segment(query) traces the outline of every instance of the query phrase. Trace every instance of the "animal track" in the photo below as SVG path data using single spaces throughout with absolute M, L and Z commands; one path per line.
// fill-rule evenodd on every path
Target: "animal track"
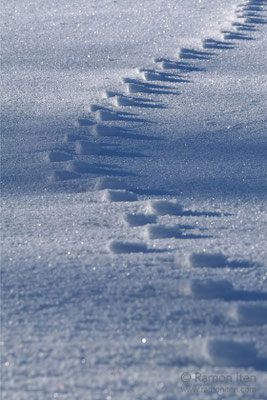
M 113 189 L 117 190 L 120 189 L 126 189 L 124 182 L 114 178 L 105 177 L 103 178 L 99 178 L 96 184 L 95 188 L 96 190 Z
M 202 351 L 203 356 L 209 364 L 218 366 L 227 367 L 249 367 L 254 365 L 258 358 L 258 353 L 254 343 L 252 342 L 238 342 L 233 340 L 213 339 L 206 339 L 203 344 Z
M 103 199 L 103 200 L 117 202 L 128 202 L 137 201 L 137 197 L 135 193 L 127 191 L 128 190 L 107 190 L 104 192 Z
M 133 242 L 132 242 L 112 241 L 109 246 L 111 252 L 115 254 L 119 254 L 136 253 L 143 253 L 147 252 L 147 246 L 145 243 Z
M 193 267 L 198 267 L 196 268 L 203 267 L 219 268 L 226 267 L 228 264 L 228 260 L 226 256 L 221 253 L 208 253 L 202 252 L 204 253 L 193 253 L 190 257 L 189 259 L 190 263 Z
M 140 213 L 138 214 L 128 214 L 125 216 L 125 220 L 129 226 L 143 226 L 149 224 L 153 224 L 157 222 L 157 218 L 155 215 L 151 214 L 146 214 Z
M 59 162 L 71 160 L 73 159 L 72 155 L 68 154 L 64 152 L 63 152 L 52 151 L 47 154 L 46 154 L 45 158 L 47 162 Z
M 81 118 L 80 120 L 79 118 L 76 124 L 76 126 L 83 127 L 87 127 L 91 126 L 95 124 L 95 122 L 85 118 Z
M 248 268 L 253 266 L 253 264 L 247 261 L 242 261 L 237 260 L 231 261 L 224 255 L 221 253 L 208 253 L 204 252 L 202 253 L 193 253 L 189 258 L 190 263 L 192 267 L 197 267 L 197 268 L 201 267 L 222 268 L 226 267 L 235 268 Z
M 230 309 L 229 314 L 230 318 L 234 320 L 237 324 L 242 325 L 263 325 L 267 324 L 267 305 L 257 304 L 244 304 L 240 303 L 238 304 L 234 304 Z
M 61 170 L 63 171 L 54 171 L 52 176 L 51 179 L 54 182 L 71 180 L 78 179 L 81 177 L 80 175 L 74 172 L 66 170 Z
M 149 208 L 151 211 L 160 216 L 166 215 L 181 216 L 183 213 L 183 207 L 179 204 L 180 203 L 162 200 L 160 201 L 151 201 Z
M 102 148 L 99 144 L 87 141 L 76 141 L 75 144 L 75 152 L 76 154 L 85 155 L 99 155 L 103 153 L 103 149 Z
M 216 54 L 212 52 L 201 51 L 192 49 L 185 48 L 181 48 L 179 54 L 180 59 L 184 59 L 203 60 L 208 60 L 213 56 Z
M 179 290 L 181 294 L 199 299 L 224 299 L 231 298 L 233 291 L 233 287 L 232 283 L 227 280 L 221 280 L 215 281 L 210 279 L 204 281 L 196 280 L 192 280 L 182 281 L 179 287 Z
M 188 211 L 176 200 L 158 198 L 149 202 L 145 210 L 138 197 L 143 192 L 130 188 L 122 180 L 114 178 L 132 174 L 115 166 L 92 162 L 91 158 L 104 157 L 129 159 L 146 156 L 144 147 L 144 153 L 125 151 L 118 148 L 118 138 L 128 145 L 127 140 L 139 140 L 144 142 L 135 142 L 140 148 L 147 141 L 164 140 L 158 137 L 146 135 L 142 129 L 144 123 L 154 123 L 143 118 L 147 108 L 153 114 L 154 109 L 164 109 L 164 95 L 179 95 L 178 86 L 184 89 L 187 83 L 192 83 L 194 75 L 206 72 L 209 66 L 209 61 L 223 52 L 235 49 L 239 42 L 254 41 L 253 33 L 262 25 L 267 23 L 262 12 L 265 1 L 249 0 L 237 8 L 236 19 L 227 30 L 221 30 L 219 40 L 211 37 L 204 38 L 200 47 L 196 48 L 181 47 L 177 52 L 177 58 L 156 58 L 151 68 L 138 68 L 135 78 L 129 77 L 122 78 L 123 90 L 105 90 L 103 104 L 91 104 L 88 114 L 74 122 L 76 131 L 64 135 L 62 150 L 55 150 L 45 154 L 45 161 L 53 163 L 54 172 L 51 178 L 52 182 L 75 180 L 82 178 L 96 179 L 95 188 L 103 202 L 133 202 L 133 211 L 124 215 L 125 229 L 132 229 L 150 240 L 159 239 L 172 239 L 176 240 L 206 238 L 203 236 L 183 233 L 187 230 L 192 230 L 192 226 L 179 224 L 168 226 L 164 219 L 192 217 L 221 217 L 221 213 Z M 262 297 L 266 299 L 263 294 L 235 290 L 229 280 L 212 278 L 203 280 L 195 279 L 182 279 L 179 285 L 179 295 L 190 297 L 190 301 L 205 300 L 216 301 L 238 301 L 230 306 L 226 316 L 229 320 L 241 326 L 260 326 L 266 324 L 267 309 L 265 305 L 243 303 L 251 300 L 256 301 Z M 203 342 L 200 352 L 204 363 L 215 366 L 247 368 L 256 364 L 259 358 L 257 350 L 253 342 L 239 342 L 229 339 L 208 338 Z M 232 261 L 223 253 L 203 252 L 197 253 L 193 251 L 189 258 L 189 265 L 194 268 L 214 268 L 213 274 L 219 273 L 217 268 L 240 268 L 253 266 L 247 261 Z M 113 240 L 108 246 L 108 250 L 115 255 L 138 253 L 150 253 L 146 243 L 135 241 L 127 241 Z M 155 288 L 146 291 L 154 296 Z M 124 112 L 126 106 L 133 112 Z M 105 139 L 110 143 L 102 143 Z M 57 170 L 60 164 L 61 170 Z
M 157 239 L 176 238 L 181 238 L 182 236 L 182 231 L 177 227 L 169 227 L 161 225 L 153 225 L 148 227 L 146 232 L 147 236 L 151 239 Z

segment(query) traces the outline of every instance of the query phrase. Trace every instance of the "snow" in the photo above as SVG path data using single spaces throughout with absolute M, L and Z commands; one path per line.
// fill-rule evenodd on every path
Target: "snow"
M 2 51 L 2 250 L 1 254 L 2 318 L 1 328 L 2 398 L 10 400 L 73 399 L 111 400 L 115 399 L 166 400 L 196 398 L 205 399 L 266 399 L 267 344 L 266 235 L 266 124 L 267 120 L 266 47 L 267 12 L 265 0 L 236 1 L 232 0 L 155 1 L 103 0 L 45 1 L 11 0 L 2 7 L 3 40 Z M 200 382 L 198 376 L 231 377 L 227 380 L 212 379 Z

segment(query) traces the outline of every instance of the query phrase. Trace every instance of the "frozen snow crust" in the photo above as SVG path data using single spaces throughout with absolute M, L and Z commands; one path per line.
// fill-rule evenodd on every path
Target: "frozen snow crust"
M 101 3 L 78 0 L 70 4 L 40 4 L 36 8 L 29 2 L 10 2 L 4 9 L 4 38 L 3 171 L 2 320 L 2 342 L 3 399 L 152 399 L 167 400 L 194 397 L 202 399 L 266 398 L 267 347 L 266 343 L 267 309 L 266 272 L 266 86 L 266 0 L 208 2 L 204 0 L 189 4 L 171 1 L 115 2 L 106 0 Z

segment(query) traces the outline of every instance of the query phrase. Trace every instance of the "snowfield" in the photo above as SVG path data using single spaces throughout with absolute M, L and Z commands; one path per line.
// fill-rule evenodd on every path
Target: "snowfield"
M 1 326 L 2 398 L 6 400 L 111 400 L 248 399 L 267 400 L 267 288 L 266 225 L 267 86 L 266 67 L 267 41 L 267 0 L 201 0 L 145 0 L 132 2 L 128 0 L 101 0 L 48 1 L 10 0 L 2 9 L 2 177 Z

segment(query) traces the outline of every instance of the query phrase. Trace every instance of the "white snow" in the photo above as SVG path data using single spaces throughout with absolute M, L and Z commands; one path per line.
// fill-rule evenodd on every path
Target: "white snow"
M 266 0 L 193 0 L 189 2 L 178 0 L 101 0 L 50 1 L 10 0 L 2 6 L 2 118 L 1 161 L 2 217 L 1 240 L 1 330 L 2 396 L 4 400 L 66 399 L 114 400 L 239 399 L 263 400 L 266 396 L 267 347 L 267 302 L 266 211 L 267 89 L 266 85 L 267 23 Z M 198 376 L 215 378 L 198 382 Z

